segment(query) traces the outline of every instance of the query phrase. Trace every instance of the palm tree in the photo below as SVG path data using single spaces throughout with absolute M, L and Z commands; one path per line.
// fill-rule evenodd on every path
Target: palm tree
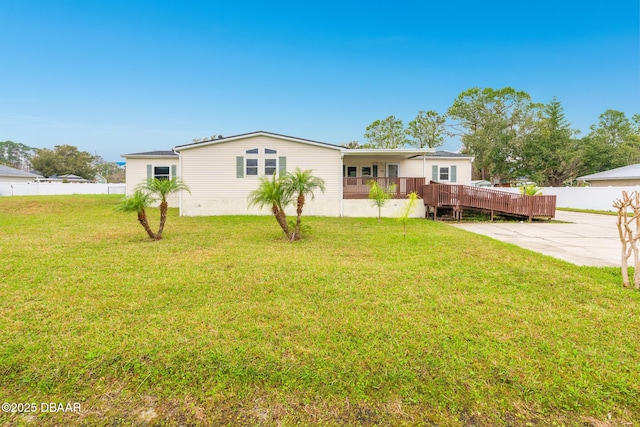
M 372 205 L 378 208 L 378 223 L 382 222 L 381 221 L 381 208 L 383 207 L 387 200 L 393 198 L 393 194 L 395 191 L 396 185 L 394 184 L 390 185 L 388 191 L 375 180 L 370 180 L 368 183 L 370 189 L 368 197 L 371 201 Z
M 293 199 L 293 193 L 286 188 L 284 184 L 283 178 L 279 177 L 277 178 L 275 172 L 271 179 L 265 177 L 261 177 L 259 187 L 250 193 L 249 198 L 249 206 L 257 206 L 261 208 L 270 205 L 273 215 L 287 237 L 290 238 L 290 234 L 286 216 L 284 209 Z
M 160 200 L 160 223 L 158 231 L 155 235 L 155 239 L 158 240 L 162 239 L 163 230 L 166 222 L 168 207 L 167 197 L 174 193 L 183 190 L 190 192 L 188 186 L 183 183 L 181 179 L 175 177 L 169 180 L 153 178 L 149 179 L 138 188 L 141 190 L 159 198 Z
M 155 200 L 152 195 L 141 190 L 136 190 L 131 196 L 124 199 L 115 209 L 120 212 L 136 212 L 137 214 L 138 220 L 145 230 L 151 239 L 155 239 L 156 237 L 149 225 L 145 209 L 155 202 Z
M 285 187 L 293 194 L 297 194 L 297 218 L 294 232 L 290 236 L 290 241 L 295 241 L 300 239 L 300 234 L 301 218 L 306 196 L 311 195 L 312 200 L 315 196 L 314 191 L 318 189 L 324 192 L 325 190 L 325 184 L 323 179 L 312 175 L 312 170 L 306 170 L 302 171 L 300 168 L 296 168 L 294 172 L 288 174 L 285 178 Z

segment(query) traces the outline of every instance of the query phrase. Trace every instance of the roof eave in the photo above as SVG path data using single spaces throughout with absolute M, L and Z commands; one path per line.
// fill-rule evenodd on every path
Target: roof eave
M 434 153 L 434 149 L 348 149 L 344 148 L 342 152 L 346 155 L 357 155 L 355 156 L 371 155 L 375 156 L 392 155 L 416 156 L 426 154 L 430 154 Z
M 173 150 L 178 152 L 190 149 L 196 148 L 244 139 L 257 136 L 268 136 L 290 141 L 300 143 L 331 149 L 335 149 L 339 151 L 343 151 L 343 147 L 327 143 L 293 137 L 285 135 L 262 131 L 254 132 L 236 135 L 211 140 L 175 146 Z
M 135 154 L 127 155 L 129 154 L 124 154 L 120 157 L 127 158 L 132 158 L 134 159 L 139 158 L 143 159 L 144 158 L 158 158 L 158 159 L 162 158 L 171 159 L 176 159 L 180 156 L 178 154 L 170 155 L 147 155 Z

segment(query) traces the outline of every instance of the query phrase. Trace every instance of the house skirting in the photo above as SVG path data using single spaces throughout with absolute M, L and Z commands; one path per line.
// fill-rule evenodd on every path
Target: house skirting
M 378 217 L 378 208 L 371 205 L 371 200 L 365 199 L 350 199 L 348 200 L 343 200 L 343 217 Z M 381 217 L 398 217 L 407 199 L 388 199 L 381 210 Z M 415 218 L 425 218 L 425 208 L 423 200 L 419 198 L 416 202 L 414 210 L 410 217 Z
M 181 216 L 212 216 L 235 215 L 271 215 L 271 211 L 267 208 L 259 209 L 255 207 L 249 207 L 246 198 L 228 198 L 194 199 L 184 198 L 181 204 Z M 377 217 L 378 213 L 377 207 L 373 207 L 370 200 L 366 199 L 341 200 L 337 199 L 323 199 L 317 198 L 313 200 L 308 200 L 305 205 L 303 214 L 311 216 L 343 217 Z M 382 208 L 381 213 L 383 217 L 397 217 L 405 203 L 405 199 L 389 199 Z M 425 218 L 425 208 L 422 200 L 418 200 L 411 218 Z M 287 209 L 287 215 L 295 215 L 295 205 L 290 205 Z
M 266 207 L 261 209 L 255 207 L 249 207 L 247 198 L 202 198 L 194 199 L 184 198 L 181 203 L 181 215 L 186 216 L 212 216 L 235 215 L 271 215 L 271 209 Z M 318 198 L 314 200 L 307 200 L 304 207 L 303 215 L 318 216 L 331 216 L 336 217 L 340 216 L 340 199 Z M 286 210 L 287 215 L 296 215 L 296 205 L 290 205 Z

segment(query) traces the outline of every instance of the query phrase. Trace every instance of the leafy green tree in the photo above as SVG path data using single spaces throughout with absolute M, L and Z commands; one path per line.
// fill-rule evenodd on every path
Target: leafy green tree
M 519 157 L 522 164 L 521 173 L 541 184 L 551 186 L 562 186 L 565 181 L 575 178 L 578 174 L 582 165 L 582 154 L 580 140 L 576 139 L 577 131 L 571 129 L 570 124 L 565 118 L 561 103 L 555 97 L 544 107 L 540 113 L 533 132 L 524 139 Z
M 419 148 L 423 148 L 427 147 L 432 148 L 438 147 L 444 143 L 444 138 L 446 118 L 435 111 L 431 110 L 427 111 L 420 111 L 414 120 L 408 123 L 406 133 L 414 140 L 414 144 Z
M 116 211 L 123 212 L 136 212 L 138 220 L 145 230 L 150 238 L 155 240 L 156 236 L 151 229 L 147 219 L 146 210 L 148 208 L 156 201 L 152 195 L 141 190 L 136 190 L 131 196 L 126 198 L 116 207 Z
M 350 149 L 359 149 L 364 147 L 357 141 L 354 140 L 347 143 L 341 144 L 342 147 Z
M 454 122 L 451 126 L 451 134 L 461 136 L 464 147 L 463 152 L 475 156 L 474 167 L 478 168 L 476 175 L 483 179 L 493 177 L 510 178 L 516 172 L 519 146 L 535 124 L 535 115 L 538 105 L 531 102 L 530 94 L 507 87 L 498 90 L 475 87 L 462 92 L 448 110 L 447 114 Z
M 317 190 L 325 191 L 325 184 L 323 179 L 312 175 L 312 170 L 303 170 L 296 168 L 292 173 L 288 173 L 284 179 L 285 190 L 296 196 L 296 211 L 297 215 L 295 228 L 290 238 L 291 241 L 298 241 L 301 237 L 301 218 L 306 198 L 310 195 L 312 199 L 315 197 L 314 192 Z
M 376 120 L 366 128 L 364 136 L 372 148 L 398 148 L 406 145 L 408 141 L 402 120 L 396 118 L 396 117 L 392 115 L 382 120 Z
M 383 187 L 375 180 L 370 180 L 368 183 L 370 189 L 368 197 L 371 201 L 372 206 L 377 207 L 378 211 L 378 223 L 382 222 L 381 221 L 381 209 L 385 204 L 387 200 L 393 198 L 393 194 L 395 191 L 396 185 L 394 184 L 391 185 L 388 190 Z
M 30 166 L 30 162 L 35 149 L 24 144 L 11 141 L 0 141 L 0 163 L 18 169 L 28 170 Z
M 94 156 L 93 164 L 95 173 L 103 176 L 108 182 L 113 183 L 121 183 L 125 181 L 125 174 L 123 169 L 115 163 L 106 161 L 99 155 Z
M 589 134 L 583 139 L 584 151 L 584 168 L 583 173 L 594 173 L 635 163 L 640 161 L 639 141 L 640 135 L 640 116 L 634 115 L 630 121 L 623 112 L 609 109 L 598 117 L 598 123 L 591 126 Z
M 288 239 L 292 238 L 291 237 L 285 211 L 285 207 L 293 201 L 293 193 L 285 185 L 284 177 L 276 176 L 275 173 L 271 178 L 263 177 L 260 178 L 260 183 L 257 189 L 251 192 L 249 196 L 249 206 L 257 206 L 261 208 L 266 206 L 270 207 L 272 213 Z
M 69 174 L 74 174 L 82 177 L 86 179 L 93 179 L 95 175 L 93 163 L 94 158 L 89 152 L 79 151 L 77 147 L 69 145 L 59 145 L 54 147 L 54 150 L 46 149 L 36 149 L 36 154 L 31 158 L 32 167 L 41 173 L 46 176 Z

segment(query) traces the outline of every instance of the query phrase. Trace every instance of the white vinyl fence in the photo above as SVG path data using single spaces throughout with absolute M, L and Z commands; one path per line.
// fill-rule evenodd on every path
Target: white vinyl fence
M 622 187 L 543 187 L 541 190 L 544 195 L 557 195 L 556 204 L 556 208 L 572 208 L 593 210 L 614 211 L 613 204 L 614 200 L 621 198 L 624 190 L 630 193 L 634 191 L 640 191 L 640 186 L 626 186 Z M 510 192 L 519 192 L 518 188 L 493 188 L 499 190 L 504 190 Z
M 557 195 L 556 207 L 561 208 L 572 208 L 609 211 L 614 211 L 612 205 L 615 200 L 622 197 L 622 192 L 640 191 L 640 186 L 628 186 L 624 187 L 542 187 L 542 195 Z M 67 183 L 38 183 L 34 182 L 22 183 L 0 183 L 0 196 L 25 196 L 48 195 L 95 194 L 125 194 L 126 184 Z M 509 192 L 520 192 L 517 188 L 495 188 L 495 190 L 503 190 Z
M 126 184 L 109 184 L 87 183 L 44 183 L 34 182 L 6 183 L 2 182 L 0 185 L 0 196 L 27 196 L 50 195 L 96 194 L 125 194 Z

